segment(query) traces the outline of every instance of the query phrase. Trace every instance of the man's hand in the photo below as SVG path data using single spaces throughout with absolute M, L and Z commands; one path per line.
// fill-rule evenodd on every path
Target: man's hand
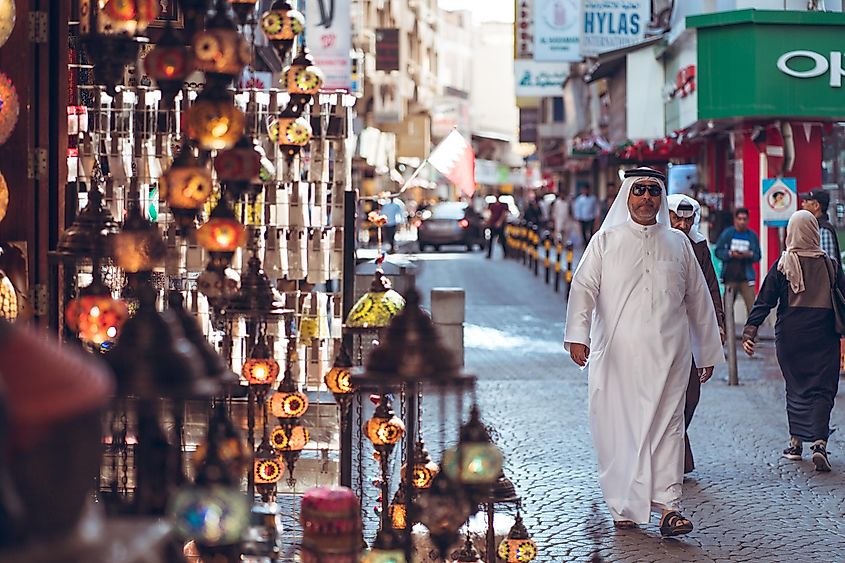
M 719 330 L 721 342 L 722 345 L 725 345 L 726 341 L 726 333 L 724 328 L 720 327 Z
M 742 345 L 744 350 L 748 356 L 753 356 L 754 354 L 755 343 L 754 341 L 750 339 L 745 339 L 747 340 L 744 340 Z
M 569 343 L 570 355 L 572 359 L 578 366 L 583 367 L 585 366 L 589 357 L 590 351 L 589 347 L 587 345 L 579 343 Z
M 699 375 L 700 383 L 704 383 L 708 381 L 712 376 L 714 368 L 713 366 L 709 366 L 711 367 L 699 368 L 698 371 Z

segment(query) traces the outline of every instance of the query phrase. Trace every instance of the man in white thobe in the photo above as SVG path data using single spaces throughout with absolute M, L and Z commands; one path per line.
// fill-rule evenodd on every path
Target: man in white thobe
M 589 360 L 589 421 L 598 463 L 600 485 L 616 526 L 622 528 L 648 523 L 652 511 L 661 512 L 660 530 L 663 535 L 678 535 L 692 531 L 692 523 L 680 514 L 684 458 L 684 405 L 692 358 L 700 368 L 700 378 L 703 383 L 712 375 L 713 366 L 724 361 L 716 316 L 704 277 L 686 235 L 670 227 L 664 175 L 647 167 L 627 171 L 623 185 L 599 232 L 590 242 L 575 273 L 568 302 L 565 345 L 573 360 L 583 368 Z

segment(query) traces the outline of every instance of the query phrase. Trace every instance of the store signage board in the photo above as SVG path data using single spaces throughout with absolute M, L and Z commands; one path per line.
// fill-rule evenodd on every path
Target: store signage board
M 581 0 L 533 0 L 533 60 L 541 62 L 576 62 L 582 60 L 579 51 L 581 12 Z
M 391 72 L 400 70 L 401 52 L 399 28 L 379 28 L 375 30 L 376 38 L 376 70 L 379 71 Z
M 348 92 L 352 90 L 352 45 L 351 0 L 332 0 L 333 10 L 324 10 L 321 2 L 306 2 L 306 38 L 308 47 L 317 66 L 321 68 L 325 75 L 324 90 L 343 90 Z
M 568 63 L 546 63 L 527 60 L 514 60 L 514 68 L 516 83 L 516 97 L 554 97 L 563 95 L 563 84 L 568 75 Z
M 584 57 L 595 56 L 605 52 L 619 49 L 641 42 L 645 36 L 645 31 L 650 19 L 651 9 L 651 0 L 581 0 L 580 55 Z
M 786 227 L 790 216 L 797 211 L 797 182 L 795 178 L 774 178 L 762 180 L 761 214 L 765 225 L 772 227 Z
M 792 117 L 845 119 L 845 64 L 843 60 L 845 27 L 845 14 L 820 12 L 779 12 L 744 11 L 688 17 L 687 26 L 697 28 L 697 57 L 696 94 L 698 98 L 698 119 L 722 119 L 752 117 Z
M 534 33 L 533 29 L 534 9 L 534 0 L 517 0 L 516 5 L 514 28 L 514 59 L 532 59 L 534 56 Z

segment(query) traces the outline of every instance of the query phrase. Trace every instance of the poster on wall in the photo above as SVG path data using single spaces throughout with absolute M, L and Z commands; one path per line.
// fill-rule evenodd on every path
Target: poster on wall
M 324 89 L 352 91 L 352 50 L 351 0 L 314 0 L 306 3 L 306 35 L 307 45 L 315 62 L 323 71 L 325 75 Z
M 534 44 L 534 60 L 544 62 L 576 62 L 581 60 L 579 49 L 580 34 L 579 29 L 581 6 L 579 0 L 533 0 L 534 8 L 533 30 Z
M 797 183 L 795 178 L 762 179 L 761 215 L 765 225 L 772 227 L 786 227 L 791 215 L 797 211 Z
M 644 37 L 646 27 L 649 23 L 651 12 L 651 0 L 582 0 L 582 13 L 580 31 L 580 55 L 585 56 L 596 56 L 604 52 L 615 50 L 641 42 Z
M 554 97 L 563 95 L 563 84 L 568 75 L 568 65 L 564 63 L 546 63 L 527 60 L 514 60 L 514 70 L 516 82 L 515 91 L 517 97 Z

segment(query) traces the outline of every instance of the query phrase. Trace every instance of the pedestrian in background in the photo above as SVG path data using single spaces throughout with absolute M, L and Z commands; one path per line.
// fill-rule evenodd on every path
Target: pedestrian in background
M 542 216 L 542 212 L 539 204 L 535 197 L 527 202 L 526 208 L 523 214 L 523 217 L 528 224 L 533 228 L 537 228 L 541 226 Z
M 775 326 L 776 354 L 786 385 L 786 403 L 790 437 L 789 443 L 783 454 L 787 459 L 801 460 L 804 442 L 811 443 L 812 459 L 817 471 L 831 471 L 826 447 L 830 432 L 830 415 L 838 389 L 840 337 L 835 328 L 831 287 L 834 283 L 845 293 L 845 281 L 841 272 L 821 249 L 818 224 L 811 212 L 803 210 L 792 215 L 787 226 L 786 250 L 768 273 L 743 331 L 743 348 L 749 356 L 754 354 L 758 328 L 776 305 L 777 319 Z
M 556 240 L 563 242 L 568 242 L 572 226 L 572 220 L 570 212 L 570 204 L 566 197 L 562 194 L 558 193 L 555 200 L 552 205 L 551 214 L 555 236 Z
M 718 281 L 711 258 L 709 246 L 705 237 L 699 231 L 701 212 L 700 204 L 694 199 L 682 194 L 672 194 L 668 198 L 670 221 L 672 227 L 685 233 L 690 240 L 695 256 L 704 276 L 716 315 L 721 341 L 725 343 L 724 314 Z M 690 371 L 689 383 L 687 388 L 684 412 L 685 430 L 685 446 L 684 469 L 685 474 L 694 470 L 695 466 L 694 459 L 686 431 L 689 427 L 700 398 L 701 384 L 697 366 L 694 359 Z
M 406 210 L 404 205 L 398 198 L 388 197 L 382 200 L 380 213 L 385 216 L 387 220 L 383 228 L 383 233 L 385 238 L 384 242 L 390 245 L 391 252 L 395 252 L 396 248 L 395 238 L 398 228 L 406 222 Z
M 506 244 L 504 231 L 509 212 L 508 205 L 501 200 L 501 194 L 497 193 L 493 202 L 488 205 L 488 216 L 486 225 L 490 232 L 487 251 L 487 259 L 492 258 L 493 247 L 497 237 L 499 242 L 502 247 L 504 253 L 507 253 Z
M 732 312 L 736 294 L 741 295 L 745 303 L 747 312 L 751 310 L 755 298 L 754 285 L 756 277 L 753 265 L 761 260 L 761 253 L 759 240 L 756 234 L 748 228 L 749 211 L 745 208 L 737 208 L 734 214 L 734 225 L 725 229 L 716 243 L 715 254 L 722 262 L 722 280 L 726 287 L 724 308 L 726 312 Z M 728 302 L 728 289 L 732 290 L 732 299 Z
M 703 275 L 687 236 L 671 228 L 663 174 L 647 167 L 628 171 L 618 197 L 593 242 L 587 247 L 573 280 L 567 308 L 565 346 L 574 362 L 585 367 L 589 359 L 589 422 L 598 463 L 601 488 L 617 528 L 629 528 L 649 521 L 652 510 L 661 511 L 660 532 L 664 537 L 690 533 L 694 525 L 679 512 L 682 490 L 684 453 L 683 408 L 691 361 L 694 356 L 702 383 L 712 376 L 713 366 L 724 361 L 715 313 Z
M 590 184 L 583 184 L 580 188 L 580 193 L 576 198 L 573 204 L 572 213 L 575 220 L 579 222 L 581 226 L 581 232 L 585 246 L 589 243 L 595 228 L 596 219 L 598 215 L 598 203 L 596 197 L 590 193 Z
M 830 201 L 830 196 L 828 192 L 822 189 L 815 189 L 806 194 L 801 194 L 802 202 L 802 208 L 812 213 L 818 222 L 820 230 L 820 244 L 822 249 L 828 257 L 832 259 L 839 265 L 841 264 L 841 253 L 836 230 L 830 222 L 828 212 Z

